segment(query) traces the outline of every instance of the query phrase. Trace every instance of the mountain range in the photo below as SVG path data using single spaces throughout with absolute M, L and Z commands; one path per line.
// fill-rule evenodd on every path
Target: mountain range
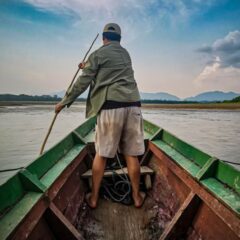
M 240 93 L 233 92 L 211 91 L 207 91 L 209 92 L 204 92 L 199 94 L 195 96 L 188 97 L 184 99 L 180 99 L 180 98 L 174 95 L 167 93 L 163 92 L 151 93 L 140 92 L 141 99 L 144 100 L 157 100 L 176 101 L 187 101 L 206 102 L 213 102 L 218 101 L 231 100 L 236 97 L 240 95 Z M 49 95 L 53 96 L 56 95 L 61 98 L 65 95 L 65 91 L 62 91 L 58 92 L 52 93 Z M 79 97 L 83 98 L 87 98 L 88 91 L 86 91 Z
M 211 91 L 209 92 L 205 92 L 192 97 L 186 98 L 185 101 L 189 101 L 206 102 L 211 102 L 218 101 L 231 100 L 236 97 L 240 95 L 240 93 L 230 92 L 215 91 Z

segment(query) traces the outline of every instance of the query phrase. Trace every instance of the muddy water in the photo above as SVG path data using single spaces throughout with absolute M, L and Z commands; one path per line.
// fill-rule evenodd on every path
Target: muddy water
M 184 140 L 206 152 L 219 158 L 226 160 L 240 163 L 240 111 L 234 110 L 190 110 L 156 109 L 143 109 L 143 117 L 157 124 Z M 43 140 L 46 134 L 49 125 L 54 115 L 53 110 L 53 105 L 29 105 L 27 106 L 8 106 L 0 108 L 0 169 L 13 168 L 27 165 L 37 157 Z M 71 131 L 83 122 L 85 118 L 85 106 L 82 104 L 76 104 L 69 109 L 65 109 L 58 117 L 47 144 L 46 149 L 52 146 L 59 141 Z M 14 170 L 13 172 L 0 173 L 0 184 L 4 182 L 8 177 L 14 174 Z

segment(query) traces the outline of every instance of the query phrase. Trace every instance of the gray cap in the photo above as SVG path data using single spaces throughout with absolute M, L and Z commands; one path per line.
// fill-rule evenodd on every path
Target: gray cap
M 110 23 L 106 24 L 103 30 L 103 32 L 110 32 L 115 33 L 121 36 L 121 29 L 119 25 L 115 23 Z

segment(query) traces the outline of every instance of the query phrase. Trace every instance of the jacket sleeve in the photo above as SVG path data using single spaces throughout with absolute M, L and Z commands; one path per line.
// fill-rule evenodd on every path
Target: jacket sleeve
M 98 58 L 96 52 L 93 52 L 89 57 L 84 68 L 82 73 L 78 78 L 74 85 L 72 87 L 66 94 L 64 98 L 62 99 L 61 104 L 68 107 L 75 101 L 77 97 L 83 93 L 88 87 L 90 84 L 95 78 L 97 74 L 98 68 Z

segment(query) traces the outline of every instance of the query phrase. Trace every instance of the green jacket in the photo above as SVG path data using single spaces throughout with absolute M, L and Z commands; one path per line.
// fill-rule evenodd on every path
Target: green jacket
M 98 113 L 106 100 L 110 100 L 122 102 L 131 102 L 140 101 L 140 97 L 136 82 L 134 78 L 134 74 L 129 53 L 121 46 L 119 42 L 111 41 L 111 42 L 101 47 L 92 53 L 89 57 L 83 70 L 82 75 L 80 75 L 74 85 L 62 100 L 61 103 L 69 107 L 77 97 L 85 91 L 88 87 L 90 85 L 89 93 L 87 98 L 86 115 L 87 118 L 94 116 Z

